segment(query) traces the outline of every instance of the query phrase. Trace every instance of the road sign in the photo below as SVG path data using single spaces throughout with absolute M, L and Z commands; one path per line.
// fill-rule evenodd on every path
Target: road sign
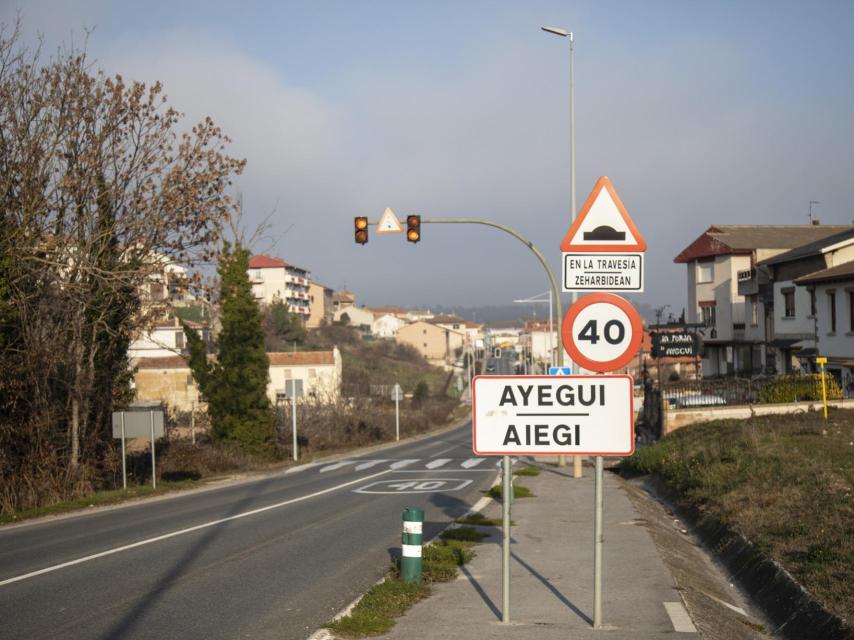
M 490 376 L 474 378 L 473 395 L 473 450 L 476 455 L 632 455 L 634 447 L 632 377 L 619 375 L 597 376 Z
M 560 246 L 562 252 L 645 252 L 646 243 L 629 215 L 608 177 L 602 176 L 598 180 Z
M 643 270 L 644 254 L 640 253 L 563 253 L 563 292 L 621 291 L 643 292 L 644 288 Z
M 701 342 L 697 334 L 686 331 L 667 331 L 665 332 L 654 332 L 651 334 L 652 342 L 652 350 L 651 354 L 653 358 L 662 358 L 695 357 L 701 355 Z
M 610 372 L 625 366 L 638 352 L 642 338 L 642 322 L 637 312 L 627 300 L 614 294 L 606 293 L 595 293 L 584 296 L 570 308 L 563 321 L 561 331 L 563 346 L 574 362 L 581 367 L 595 372 Z
M 156 408 L 143 407 L 130 407 L 124 411 L 112 412 L 112 432 L 113 438 L 150 438 L 152 429 L 152 418 L 151 414 L 153 411 L 153 422 L 154 438 L 164 437 L 164 416 L 161 405 L 157 404 Z M 122 421 L 124 421 L 124 435 L 122 431 Z
M 572 374 L 571 367 L 565 367 L 550 367 L 548 375 L 553 376 L 568 376 Z
M 391 393 L 391 399 L 395 401 L 399 401 L 404 399 L 404 395 L 402 389 L 397 382 L 393 387 Z
M 386 208 L 376 226 L 376 234 L 384 234 L 403 233 L 404 229 L 401 223 L 394 213 L 390 208 Z

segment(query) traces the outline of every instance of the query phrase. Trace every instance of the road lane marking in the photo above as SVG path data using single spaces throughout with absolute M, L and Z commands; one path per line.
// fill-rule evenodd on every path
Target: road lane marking
M 395 470 L 400 469 L 406 466 L 410 465 L 419 461 L 419 459 L 406 459 L 395 462 L 390 465 L 390 470 Z
M 443 466 L 452 460 L 449 458 L 442 458 L 440 459 L 434 460 L 426 464 L 425 467 L 428 469 L 434 469 Z
M 387 460 L 371 460 L 358 465 L 354 469 L 355 471 L 359 471 L 367 469 L 377 465 L 389 461 Z
M 323 473 L 329 471 L 338 469 L 355 462 L 351 460 L 346 460 L 326 466 L 320 469 L 320 473 Z
M 464 468 L 471 468 L 478 465 L 483 462 L 486 458 L 472 458 L 463 462 L 461 465 Z
M 685 608 L 681 602 L 664 602 L 663 604 L 674 628 L 674 632 L 689 633 L 697 633 L 697 630 Z
M 268 511 L 323 495 L 391 472 L 389 469 L 296 498 L 197 525 L 158 536 L 142 540 L 87 556 L 27 573 L 0 581 L 0 587 L 17 582 L 97 559 L 178 536 Z
M 389 480 L 373 482 L 351 491 L 355 493 L 372 494 L 409 494 L 445 492 L 459 491 L 474 482 L 468 479 L 450 478 L 435 479 L 431 478 L 420 478 L 413 480 Z

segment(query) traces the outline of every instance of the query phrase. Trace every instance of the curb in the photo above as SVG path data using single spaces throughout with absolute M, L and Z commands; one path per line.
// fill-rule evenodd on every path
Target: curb
M 681 504 L 678 494 L 657 477 L 649 476 L 645 485 L 654 498 L 670 507 L 686 522 L 690 523 L 704 544 L 725 567 L 731 572 L 731 576 L 754 601 L 769 621 L 775 625 L 773 635 L 792 640 L 802 640 L 807 637 L 816 640 L 854 640 L 854 629 L 842 618 L 828 611 L 781 566 L 756 548 L 751 542 L 713 516 L 702 513 L 693 506 Z

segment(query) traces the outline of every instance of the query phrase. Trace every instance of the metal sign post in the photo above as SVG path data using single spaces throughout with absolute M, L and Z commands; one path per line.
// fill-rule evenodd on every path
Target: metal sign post
M 155 424 L 154 411 L 149 411 L 150 423 L 151 449 L 152 471 L 152 485 L 155 490 L 156 488 L 156 478 L 155 455 Z
M 399 405 L 399 401 L 403 399 L 403 392 L 398 382 L 394 386 L 392 389 L 392 398 L 395 402 L 395 422 L 396 428 L 395 432 L 397 442 L 400 438 Z
M 124 412 L 122 412 L 120 420 L 121 422 L 121 437 L 122 459 L 123 485 L 123 489 L 127 489 L 126 459 L 125 423 L 125 419 Z
M 604 479 L 604 468 L 602 456 L 595 456 L 595 502 L 594 525 L 594 615 L 593 626 L 595 630 L 602 627 L 602 564 L 604 537 L 603 514 L 604 493 L 603 489 Z
M 510 503 L 512 492 L 511 469 L 511 459 L 509 455 L 503 456 L 502 486 L 502 623 L 510 623 L 510 563 L 511 525 Z

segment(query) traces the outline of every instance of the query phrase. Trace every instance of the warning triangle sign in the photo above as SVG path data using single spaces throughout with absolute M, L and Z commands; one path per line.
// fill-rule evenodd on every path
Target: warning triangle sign
M 386 208 L 376 226 L 376 233 L 380 234 L 403 233 L 404 229 L 401 223 L 394 213 L 390 208 Z
M 598 180 L 560 246 L 562 252 L 642 252 L 646 250 L 646 243 L 633 222 L 611 182 L 607 177 L 601 176 Z

